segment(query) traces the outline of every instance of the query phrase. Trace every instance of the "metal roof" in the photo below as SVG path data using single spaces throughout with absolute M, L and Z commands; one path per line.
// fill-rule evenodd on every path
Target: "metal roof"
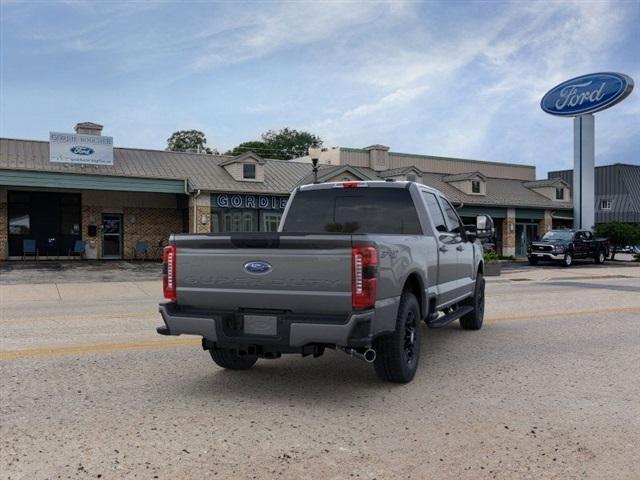
M 486 195 L 468 195 L 454 187 L 445 181 L 451 175 L 422 172 L 422 184 L 436 189 L 445 194 L 450 200 L 468 205 L 474 205 L 541 208 L 559 210 L 565 209 L 570 211 L 573 207 L 571 203 L 554 201 L 526 187 L 524 181 L 516 179 L 508 179 L 485 177 L 486 187 Z M 324 165 L 320 170 L 319 179 L 329 179 L 343 172 L 344 166 L 332 166 Z M 367 180 L 380 178 L 379 173 L 367 167 L 358 167 L 357 171 L 361 171 L 363 180 Z M 311 183 L 313 176 L 307 176 L 299 184 Z M 475 176 L 475 171 L 470 174 Z
M 594 182 L 595 194 L 595 223 L 604 223 L 614 221 L 630 223 L 640 223 L 640 165 L 616 163 L 612 165 L 596 166 Z M 548 178 L 561 178 L 570 185 L 573 181 L 573 169 L 548 172 Z M 609 200 L 611 209 L 601 209 L 602 200 Z
M 291 188 L 311 171 L 311 165 L 280 160 L 267 160 L 264 164 L 264 182 L 247 182 L 235 180 L 221 164 L 234 158 L 229 156 L 129 148 L 114 148 L 114 165 L 77 165 L 49 162 L 49 143 L 45 141 L 25 140 L 0 138 L 0 169 L 52 172 L 86 175 L 101 175 L 117 177 L 127 177 L 188 180 L 190 186 L 194 189 L 214 191 L 233 191 L 251 193 L 288 194 Z
M 308 163 L 279 160 L 264 160 L 264 182 L 248 182 L 235 180 L 222 165 L 235 157 L 229 156 L 130 148 L 114 148 L 114 166 L 75 165 L 49 162 L 49 142 L 0 138 L 0 169 L 19 171 L 42 172 L 53 172 L 82 175 L 87 175 L 87 180 L 100 176 L 158 179 L 187 180 L 191 188 L 217 192 L 288 194 L 297 185 L 313 183 L 312 166 Z M 553 201 L 527 188 L 524 180 L 486 177 L 486 195 L 468 195 L 445 182 L 452 175 L 422 172 L 423 184 L 440 190 L 454 201 L 470 205 L 529 207 L 556 209 L 572 209 L 571 203 Z M 319 170 L 319 180 L 325 180 L 346 171 L 366 180 L 382 179 L 381 173 L 369 168 L 349 165 L 320 165 Z M 403 172 L 412 168 L 402 167 Z M 465 175 L 477 175 L 477 171 Z M 640 183 L 640 178 L 633 181 Z
M 565 181 L 558 177 L 554 178 L 546 179 L 531 181 L 523 184 L 528 188 L 553 187 L 560 184 L 564 186 L 569 186 Z
M 447 175 L 443 177 L 443 181 L 448 182 L 453 182 L 466 180 L 470 180 L 476 178 L 480 178 L 484 180 L 486 179 L 486 176 L 480 172 L 477 171 L 473 172 L 463 173 L 451 175 Z
M 420 175 L 423 173 L 418 167 L 412 166 L 408 166 L 406 167 L 402 167 L 390 169 L 378 172 L 378 176 L 382 178 L 391 177 L 393 176 L 404 175 L 412 171 Z

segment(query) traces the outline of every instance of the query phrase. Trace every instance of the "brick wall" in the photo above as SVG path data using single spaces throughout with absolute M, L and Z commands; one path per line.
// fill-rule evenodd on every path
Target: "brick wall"
M 515 232 L 516 213 L 514 208 L 507 208 L 507 218 L 502 221 L 502 255 L 507 256 L 515 256 L 516 239 Z
M 181 213 L 178 209 L 156 208 L 147 208 L 125 207 L 123 211 L 124 235 L 123 257 L 126 259 L 134 259 L 134 249 L 136 242 L 142 240 L 147 241 L 149 248 L 149 258 L 160 258 L 161 253 L 157 249 L 158 241 L 163 240 L 166 245 L 170 234 L 177 233 L 182 231 L 182 217 Z
M 81 216 L 82 239 L 86 244 L 86 252 L 87 258 L 99 258 L 102 249 L 101 242 L 101 233 L 99 228 L 98 228 L 96 237 L 88 237 L 88 225 L 95 225 L 99 227 L 101 223 L 101 207 L 82 205 Z
M 545 210 L 544 215 L 544 219 L 540 220 L 539 223 L 538 235 L 541 237 L 547 232 L 551 230 L 553 222 L 552 215 L 550 210 Z

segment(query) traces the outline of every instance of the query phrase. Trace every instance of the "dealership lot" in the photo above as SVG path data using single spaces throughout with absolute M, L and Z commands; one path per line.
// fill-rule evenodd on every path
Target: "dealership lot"
M 73 274 L 40 265 L 42 272 L 3 270 L 0 281 L 1 443 L 0 474 L 1 478 L 213 478 L 380 478 L 639 478 L 640 404 L 640 268 L 623 262 L 597 267 L 587 263 L 570 268 L 513 266 L 488 282 L 485 327 L 479 332 L 462 332 L 457 325 L 425 332 L 422 363 L 414 382 L 403 387 L 380 383 L 368 365 L 333 351 L 318 359 L 293 357 L 261 362 L 248 372 L 227 372 L 216 367 L 194 337 L 163 338 L 155 334 L 160 287 L 158 264 L 134 265 L 121 277 L 104 266 L 93 272 L 77 267 Z

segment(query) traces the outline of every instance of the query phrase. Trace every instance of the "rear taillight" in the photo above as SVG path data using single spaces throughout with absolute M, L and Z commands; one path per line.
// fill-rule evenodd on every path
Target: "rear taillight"
M 355 309 L 362 309 L 373 308 L 375 304 L 377 284 L 377 271 L 378 261 L 376 248 L 371 246 L 356 246 L 352 248 L 352 307 Z
M 163 248 L 163 293 L 165 298 L 172 301 L 176 301 L 177 296 L 176 293 L 176 245 L 170 245 Z

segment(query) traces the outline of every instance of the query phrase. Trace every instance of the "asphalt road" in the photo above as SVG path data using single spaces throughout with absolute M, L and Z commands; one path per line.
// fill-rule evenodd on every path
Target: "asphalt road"
M 403 386 L 380 383 L 369 365 L 332 351 L 317 359 L 292 357 L 260 362 L 249 372 L 227 372 L 216 367 L 194 337 L 158 337 L 153 329 L 160 323 L 156 308 L 159 285 L 156 279 L 117 283 L 86 283 L 82 285 L 0 285 L 0 387 L 0 479 L 82 478 L 274 478 L 373 479 L 402 478 L 509 479 L 570 478 L 640 479 L 640 267 L 619 269 L 517 270 L 489 283 L 485 325 L 480 332 L 464 332 L 455 324 L 440 330 L 425 330 L 422 361 L 414 382 Z

